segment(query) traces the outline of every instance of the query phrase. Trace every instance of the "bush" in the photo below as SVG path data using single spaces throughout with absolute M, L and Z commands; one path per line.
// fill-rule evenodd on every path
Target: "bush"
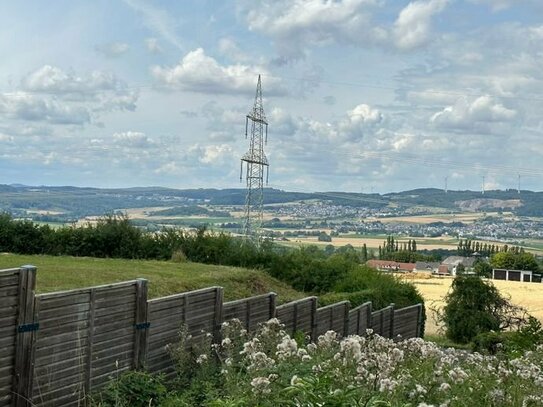
M 482 352 L 486 352 L 491 354 L 495 354 L 499 352 L 504 352 L 516 357 L 522 355 L 525 351 L 534 350 L 539 346 L 543 344 L 543 328 L 541 322 L 534 317 L 530 316 L 526 325 L 522 327 L 517 331 L 511 332 L 490 332 L 479 334 L 474 338 L 472 347 L 474 351 Z
M 478 334 L 494 331 L 502 331 L 513 328 L 519 328 L 525 321 L 525 311 L 520 307 L 512 305 L 509 300 L 503 297 L 492 283 L 484 281 L 475 276 L 457 276 L 453 281 L 450 292 L 445 298 L 446 304 L 442 312 L 438 314 L 438 318 L 445 324 L 447 338 L 459 343 L 467 343 L 473 340 Z
M 183 263 L 187 261 L 187 257 L 181 249 L 177 249 L 172 253 L 171 260 L 174 262 L 179 263 Z
M 138 371 L 130 371 L 123 374 L 116 379 L 110 382 L 106 388 L 93 400 L 93 404 L 103 407 L 146 407 L 159 406 L 167 394 L 164 377 L 160 375 L 154 375 L 149 373 Z

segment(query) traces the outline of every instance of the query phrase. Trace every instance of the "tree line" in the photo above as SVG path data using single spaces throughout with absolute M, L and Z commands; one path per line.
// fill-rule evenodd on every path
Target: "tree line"
M 79 227 L 63 227 L 55 229 L 47 225 L 38 225 L 26 220 L 14 220 L 9 214 L 0 214 L 0 252 L 10 252 L 20 254 L 37 254 L 183 261 L 251 268 L 263 270 L 272 276 L 287 283 L 297 290 L 320 295 L 332 293 L 339 299 L 348 299 L 354 307 L 368 301 L 373 301 L 375 307 L 383 307 L 394 301 L 398 308 L 424 302 L 414 286 L 397 280 L 394 276 L 380 273 L 363 265 L 363 254 L 351 246 L 325 251 L 315 246 L 292 248 L 266 241 L 257 246 L 245 240 L 225 233 L 208 231 L 204 228 L 188 231 L 175 228 L 166 228 L 154 233 L 146 232 L 132 225 L 128 219 L 121 215 L 106 216 L 95 223 Z
M 489 257 L 494 254 L 503 252 L 506 253 L 510 252 L 515 254 L 524 253 L 524 248 L 517 246 L 510 246 L 506 244 L 501 246 L 496 244 L 492 244 L 485 242 L 474 241 L 469 239 L 460 240 L 457 249 L 458 255 L 465 256 L 470 256 L 477 253 L 483 256 Z

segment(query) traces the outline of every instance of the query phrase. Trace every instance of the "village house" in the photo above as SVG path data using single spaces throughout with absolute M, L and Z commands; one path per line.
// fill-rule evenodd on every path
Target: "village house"
M 366 264 L 371 267 L 375 268 L 382 271 L 408 272 L 413 272 L 415 268 L 415 263 L 405 263 L 393 261 L 385 260 L 379 260 L 371 259 L 373 260 L 368 260 Z
M 447 266 L 448 272 L 451 275 L 457 275 L 457 269 L 459 265 L 463 265 L 466 271 L 472 271 L 475 260 L 477 259 L 473 257 L 453 256 L 449 256 L 441 262 L 441 266 Z M 440 266 L 440 273 L 442 270 Z
M 437 273 L 439 268 L 440 263 L 438 262 L 427 262 L 419 261 L 415 263 L 415 266 L 414 271 L 417 272 L 424 272 Z

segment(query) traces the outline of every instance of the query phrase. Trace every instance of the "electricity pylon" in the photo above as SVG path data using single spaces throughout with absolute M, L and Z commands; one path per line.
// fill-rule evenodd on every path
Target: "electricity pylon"
M 246 162 L 246 191 L 243 232 L 246 238 L 258 243 L 261 237 L 261 228 L 263 216 L 263 193 L 264 169 L 266 166 L 266 183 L 268 182 L 269 168 L 268 160 L 264 152 L 264 144 L 267 143 L 267 131 L 268 125 L 264 111 L 262 101 L 261 78 L 259 74 L 254 105 L 251 111 L 246 117 L 246 127 L 245 134 L 246 140 L 248 135 L 249 121 L 251 121 L 250 126 L 250 137 L 249 150 L 245 153 L 241 159 L 240 178 L 241 183 L 243 176 L 243 163 Z

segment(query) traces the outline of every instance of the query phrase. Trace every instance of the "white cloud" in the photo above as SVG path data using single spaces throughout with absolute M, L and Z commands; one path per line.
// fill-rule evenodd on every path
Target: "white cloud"
M 14 137 L 6 134 L 0 133 L 0 142 L 5 143 L 10 143 L 14 141 Z
M 489 6 L 494 11 L 498 11 L 506 9 L 513 5 L 518 3 L 520 1 L 518 0 L 467 0 L 470 2 L 477 4 L 484 4 Z
M 427 43 L 431 37 L 431 20 L 433 16 L 443 11 L 449 0 L 441 0 L 419 1 L 410 2 L 400 13 L 394 25 L 393 33 L 396 46 L 400 49 L 407 50 L 419 47 Z
M 117 42 L 112 42 L 108 43 L 102 44 L 95 46 L 95 50 L 102 55 L 108 58 L 116 58 L 126 53 L 129 49 L 129 45 L 125 43 Z
M 477 123 L 507 122 L 514 120 L 517 116 L 517 111 L 507 108 L 489 96 L 482 96 L 470 101 L 466 98 L 459 98 L 455 105 L 449 106 L 431 116 L 431 122 L 439 127 L 454 128 L 474 128 Z
M 159 54 L 163 52 L 163 51 L 159 44 L 158 39 L 154 38 L 146 38 L 144 42 L 147 50 L 151 53 L 155 54 Z
M 302 0 L 290 1 L 264 0 L 251 5 L 246 12 L 246 17 L 250 30 L 261 32 L 274 38 L 282 56 L 296 58 L 302 56 L 307 45 L 321 45 L 336 42 L 362 43 L 369 38 L 373 39 L 382 36 L 381 29 L 370 27 L 371 10 L 378 2 L 374 0 L 341 0 L 337 1 L 325 0 Z
M 182 49 L 182 43 L 177 33 L 178 23 L 167 11 L 156 7 L 144 0 L 124 0 L 124 3 L 142 15 L 144 24 L 155 33 L 174 46 L 179 49 Z
M 144 133 L 135 131 L 125 131 L 127 132 L 113 133 L 113 140 L 116 144 L 127 147 L 142 148 L 148 148 L 154 144 L 153 140 L 146 136 Z
M 223 38 L 219 40 L 218 48 L 220 53 L 231 60 L 238 62 L 244 62 L 248 60 L 248 56 L 241 50 L 235 40 L 231 38 Z
M 78 75 L 74 73 L 66 72 L 59 68 L 49 65 L 45 65 L 26 76 L 22 81 L 22 85 L 25 90 L 36 92 L 41 92 L 61 94 L 70 93 L 81 93 L 98 91 L 103 90 L 114 90 L 122 86 L 122 83 L 112 74 L 99 71 L 94 71 L 87 75 Z
M 205 54 L 203 48 L 199 48 L 186 54 L 176 67 L 165 67 L 155 66 L 151 68 L 152 75 L 162 84 L 171 88 L 212 94 L 223 93 L 254 93 L 256 86 L 256 81 L 258 74 L 267 75 L 267 71 L 261 67 L 238 64 L 222 66 L 213 58 Z M 266 87 L 266 96 L 284 92 L 278 85 L 278 81 L 271 77 L 265 77 Z
M 188 149 L 189 155 L 196 156 L 199 162 L 203 164 L 208 164 L 214 166 L 220 165 L 225 163 L 225 161 L 233 159 L 233 151 L 232 146 L 228 144 L 212 145 L 207 145 L 203 146 L 199 144 L 195 144 Z
M 449 0 L 419 0 L 411 2 L 401 10 L 395 22 L 389 21 L 377 14 L 385 3 L 377 0 L 302 0 L 290 1 L 264 0 L 250 4 L 245 11 L 246 19 L 250 30 L 263 33 L 271 37 L 278 49 L 282 60 L 296 59 L 305 56 L 308 47 L 338 44 L 346 44 L 364 48 L 379 46 L 407 51 L 418 48 L 429 43 L 433 36 L 431 28 L 432 18 L 444 9 Z
M 81 125 L 90 122 L 90 114 L 88 110 L 83 107 L 77 106 L 72 106 L 58 101 L 54 99 L 46 99 L 22 92 L 0 95 L 0 113 L 5 114 L 8 118 L 12 119 L 28 121 L 42 121 L 53 124 L 57 124 L 68 125 L 72 124 Z

